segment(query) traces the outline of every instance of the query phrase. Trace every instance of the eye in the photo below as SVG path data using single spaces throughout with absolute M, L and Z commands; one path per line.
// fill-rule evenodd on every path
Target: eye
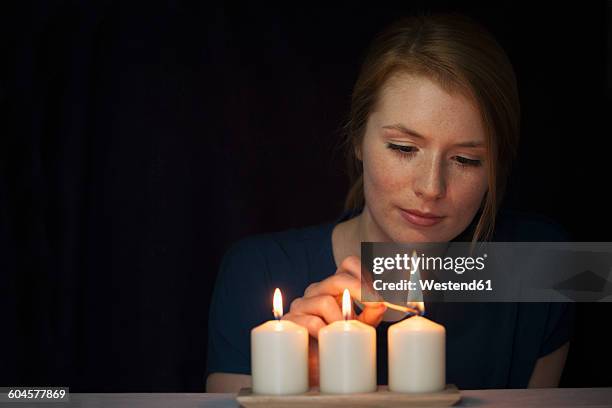
M 400 157 L 401 158 L 409 158 L 416 154 L 417 148 L 413 146 L 402 145 L 398 145 L 390 143 L 387 143 L 387 147 L 390 149 L 394 150 Z
M 473 167 L 477 167 L 482 165 L 482 161 L 480 160 L 469 159 L 464 157 L 458 156 L 456 156 L 456 161 L 460 167 L 465 167 L 469 166 Z
M 417 149 L 415 146 L 403 145 L 399 145 L 391 143 L 387 143 L 387 147 L 393 150 L 403 159 L 409 159 L 417 153 Z M 475 159 L 470 159 L 460 156 L 456 156 L 456 160 L 455 162 L 458 166 L 463 168 L 468 167 L 478 167 L 482 165 L 482 161 Z

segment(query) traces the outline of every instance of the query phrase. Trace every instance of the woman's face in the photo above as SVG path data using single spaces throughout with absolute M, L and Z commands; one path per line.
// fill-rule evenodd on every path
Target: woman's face
M 457 236 L 469 225 L 479 208 L 487 190 L 488 176 L 486 167 L 487 155 L 485 132 L 480 114 L 475 105 L 460 93 L 449 94 L 435 83 L 425 77 L 398 74 L 391 77 L 382 89 L 375 112 L 371 113 L 358 157 L 363 161 L 365 203 L 364 213 L 370 225 L 366 227 L 377 239 L 398 242 L 448 242 Z M 402 210 L 412 210 L 442 216 L 431 221 L 412 217 Z M 421 225 L 426 222 L 434 225 Z

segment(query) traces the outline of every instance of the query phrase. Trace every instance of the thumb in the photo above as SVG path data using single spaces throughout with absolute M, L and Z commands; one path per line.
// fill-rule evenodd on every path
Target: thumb
M 374 327 L 377 327 L 380 323 L 382 321 L 383 315 L 387 308 L 383 303 L 375 302 L 377 303 L 372 303 L 366 304 L 362 311 L 357 318 L 357 320 Z

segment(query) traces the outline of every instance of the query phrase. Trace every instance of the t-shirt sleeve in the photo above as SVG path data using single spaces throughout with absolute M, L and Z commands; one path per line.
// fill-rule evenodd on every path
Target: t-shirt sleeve
M 550 307 L 548 313 L 543 340 L 539 352 L 538 357 L 542 357 L 551 353 L 556 350 L 570 340 L 573 334 L 576 309 L 575 303 L 567 302 L 569 303 L 550 303 Z
M 250 330 L 264 321 L 269 319 L 271 312 L 265 313 L 260 306 L 261 299 L 268 295 L 266 264 L 264 257 L 259 247 L 262 243 L 253 239 L 245 238 L 233 244 L 223 257 L 213 292 L 209 313 L 207 361 L 206 376 L 214 372 L 245 374 L 251 374 L 250 353 Z M 273 299 L 271 293 L 268 299 Z M 253 299 L 260 299 L 256 303 Z

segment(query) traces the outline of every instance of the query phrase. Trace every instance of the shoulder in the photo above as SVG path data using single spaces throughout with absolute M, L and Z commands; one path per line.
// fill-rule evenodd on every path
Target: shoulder
M 288 299 L 301 295 L 307 285 L 331 273 L 330 269 L 331 233 L 334 223 L 325 223 L 306 227 L 289 229 L 275 232 L 254 234 L 240 239 L 231 245 L 223 257 L 217 281 L 234 282 L 241 279 L 244 289 L 258 287 L 268 290 L 279 286 Z
M 295 228 L 274 232 L 254 234 L 240 239 L 231 244 L 224 256 L 224 259 L 228 258 L 237 259 L 261 259 L 265 258 L 272 259 L 297 256 L 311 249 L 316 249 L 326 242 L 330 235 L 333 227 L 331 223 L 324 223 L 316 225 L 300 228 Z
M 571 235 L 567 229 L 558 222 L 550 217 L 541 214 L 511 209 L 502 209 L 498 213 L 496 224 L 494 241 L 522 241 L 527 242 L 531 241 L 536 242 L 568 242 L 572 241 Z

